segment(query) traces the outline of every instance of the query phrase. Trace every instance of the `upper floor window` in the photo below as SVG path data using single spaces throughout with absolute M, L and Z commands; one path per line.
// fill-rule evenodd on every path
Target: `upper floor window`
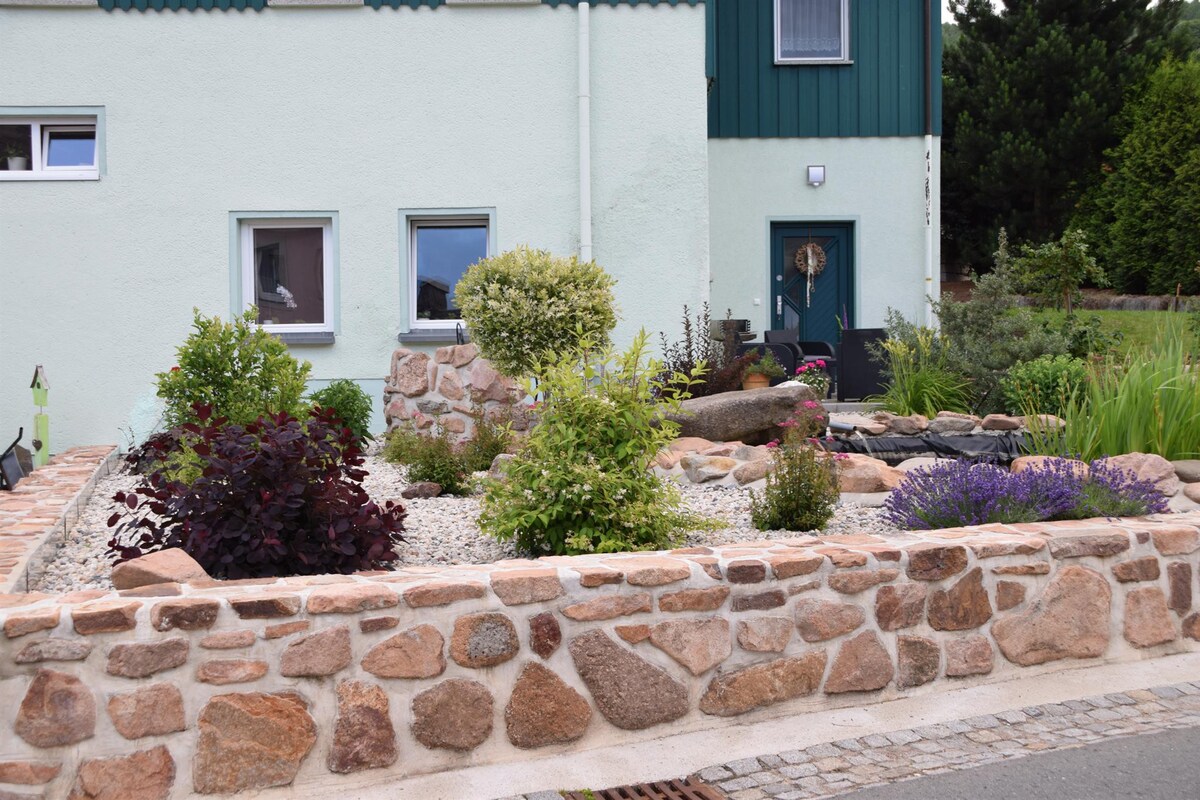
M 97 126 L 95 117 L 34 117 L 0 116 L 0 180 L 93 180 L 99 178 L 99 168 Z
M 781 64 L 826 63 L 844 63 L 850 61 L 849 42 L 849 0 L 775 0 L 775 62 Z

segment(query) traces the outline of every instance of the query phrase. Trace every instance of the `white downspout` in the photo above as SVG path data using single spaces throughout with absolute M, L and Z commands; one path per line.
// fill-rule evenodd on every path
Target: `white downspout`
M 580 239 L 579 256 L 581 261 L 592 261 L 591 160 L 590 119 L 590 3 L 581 1 L 578 5 L 578 100 L 579 134 Z
M 934 258 L 933 220 L 933 179 L 932 164 L 933 136 L 927 134 L 924 138 L 926 171 L 925 180 L 925 256 L 924 262 L 925 325 L 931 328 L 935 326 L 935 320 L 932 301 Z

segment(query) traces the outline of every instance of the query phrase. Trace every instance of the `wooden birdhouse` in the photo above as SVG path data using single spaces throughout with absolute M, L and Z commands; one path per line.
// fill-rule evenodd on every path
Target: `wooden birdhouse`
M 42 366 L 37 364 L 31 385 L 34 404 L 40 407 L 45 407 L 48 403 L 48 384 L 44 370 Z

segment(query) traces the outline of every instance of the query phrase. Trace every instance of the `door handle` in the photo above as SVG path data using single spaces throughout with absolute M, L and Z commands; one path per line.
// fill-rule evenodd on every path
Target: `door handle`
M 783 306 L 782 299 L 782 295 L 776 295 L 776 315 L 782 315 Z

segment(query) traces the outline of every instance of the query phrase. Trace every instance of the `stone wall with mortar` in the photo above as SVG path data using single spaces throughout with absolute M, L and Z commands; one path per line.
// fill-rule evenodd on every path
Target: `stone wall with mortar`
M 0 790 L 16 796 L 174 798 L 276 787 L 255 797 L 292 797 L 322 788 L 360 789 L 402 776 L 526 758 L 530 753 L 572 751 L 823 708 L 869 704 L 908 693 L 936 694 L 950 684 L 1011 679 L 1027 668 L 1045 671 L 1086 663 L 1137 660 L 1200 647 L 1200 617 L 1194 600 L 1200 556 L 1200 512 L 1151 518 L 989 526 L 924 532 L 894 542 L 870 536 L 808 537 L 657 553 L 572 557 L 343 576 L 158 585 L 116 593 L 0 596 L 0 695 L 5 698 L 0 743 Z
M 480 415 L 511 420 L 515 429 L 524 430 L 528 424 L 519 404 L 526 394 L 516 382 L 498 373 L 487 360 L 479 356 L 479 348 L 473 344 L 439 347 L 432 355 L 403 348 L 394 350 L 383 399 L 388 433 L 404 424 L 419 430 L 430 430 L 436 425 L 449 434 L 469 438 Z

